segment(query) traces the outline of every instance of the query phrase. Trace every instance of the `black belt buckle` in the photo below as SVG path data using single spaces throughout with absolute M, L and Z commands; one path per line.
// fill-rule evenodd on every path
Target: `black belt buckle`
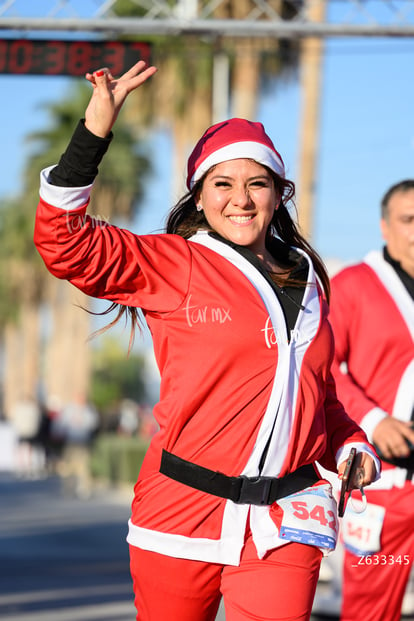
M 269 499 L 272 483 L 275 479 L 271 477 L 252 477 L 242 476 L 238 478 L 241 480 L 241 485 L 239 497 L 236 503 L 240 504 L 269 505 Z

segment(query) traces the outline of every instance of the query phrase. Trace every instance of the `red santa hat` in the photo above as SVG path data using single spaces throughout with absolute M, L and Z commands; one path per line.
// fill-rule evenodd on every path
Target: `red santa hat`
M 249 158 L 269 168 L 283 178 L 286 175 L 283 160 L 275 148 L 273 142 L 266 133 L 262 124 L 258 122 L 254 122 L 239 118 L 233 118 L 214 125 L 207 129 L 193 150 L 188 160 L 187 188 L 191 189 L 196 182 L 214 165 L 229 160 L 241 158 Z

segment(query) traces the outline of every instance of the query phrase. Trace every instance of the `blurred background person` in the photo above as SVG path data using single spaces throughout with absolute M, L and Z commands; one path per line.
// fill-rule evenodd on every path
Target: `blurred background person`
M 34 479 L 44 472 L 46 460 L 45 459 L 45 451 L 41 441 L 42 419 L 42 410 L 39 403 L 27 396 L 26 398 L 16 401 L 11 409 L 11 414 L 10 418 L 18 439 L 16 467 L 17 475 Z
M 63 449 L 62 458 L 58 467 L 58 472 L 64 479 L 64 491 L 73 493 L 80 498 L 88 498 L 92 490 L 92 478 L 90 468 L 90 451 L 93 438 L 99 427 L 99 415 L 95 408 L 89 403 L 83 395 L 78 395 L 75 401 L 63 406 L 59 417 L 56 422 L 54 430 L 63 440 Z
M 347 511 L 342 530 L 344 545 L 342 621 L 399 621 L 403 599 L 414 557 L 414 431 L 413 427 L 414 395 L 414 178 L 394 184 L 384 195 L 381 205 L 381 230 L 385 245 L 381 251 L 371 251 L 360 264 L 345 268 L 333 277 L 330 318 L 334 331 L 336 345 L 333 369 L 339 398 L 343 403 L 347 412 L 365 431 L 383 460 L 382 477 L 367 489 L 368 509 L 363 515 Z

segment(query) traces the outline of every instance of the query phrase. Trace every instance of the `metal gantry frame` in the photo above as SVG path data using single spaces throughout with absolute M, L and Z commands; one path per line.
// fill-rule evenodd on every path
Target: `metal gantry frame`
M 76 0 L 45 0 L 42 4 L 44 14 L 40 15 L 38 3 L 25 0 L 0 0 L 0 31 L 19 31 L 27 34 L 40 31 L 91 32 L 111 35 L 178 35 L 193 34 L 214 37 L 227 36 L 238 37 L 263 37 L 276 36 L 280 38 L 373 36 L 414 37 L 414 0 L 285 0 L 297 13 L 294 19 L 285 19 L 280 12 L 281 3 L 276 0 L 252 0 L 250 13 L 243 19 L 220 19 L 216 17 L 218 9 L 227 5 L 227 0 L 131 0 L 132 4 L 142 13 L 142 17 L 117 17 L 113 10 L 116 0 L 85 0 L 81 3 Z M 311 17 L 311 13 L 317 3 L 325 5 L 327 18 L 318 24 Z

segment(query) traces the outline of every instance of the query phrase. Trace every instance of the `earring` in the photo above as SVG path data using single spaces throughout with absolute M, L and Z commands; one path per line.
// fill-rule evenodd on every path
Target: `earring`
M 196 206 L 196 210 L 199 212 L 203 210 L 201 209 L 203 209 L 201 204 L 199 204 Z

